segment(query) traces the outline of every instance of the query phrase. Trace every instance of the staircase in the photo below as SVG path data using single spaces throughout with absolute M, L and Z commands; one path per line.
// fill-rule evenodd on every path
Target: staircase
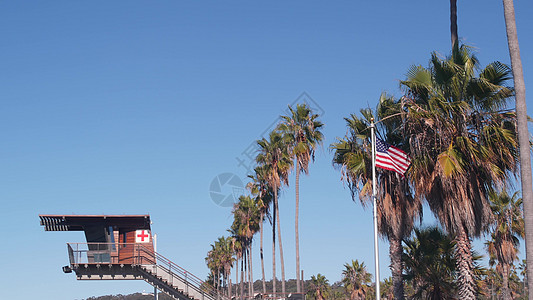
M 127 244 L 117 244 L 114 249 L 112 244 L 98 243 L 67 243 L 71 270 L 75 272 L 78 280 L 137 280 L 142 279 L 173 298 L 183 300 L 228 300 L 227 297 L 218 294 L 214 288 L 189 272 L 158 253 L 139 244 L 132 244 L 127 261 L 121 258 L 117 253 L 110 250 L 124 247 Z
M 154 253 L 157 263 L 150 265 L 139 265 L 138 268 L 139 272 L 143 275 L 144 280 L 175 299 L 188 300 L 226 300 L 221 295 L 217 295 L 216 291 L 210 286 L 206 284 L 198 278 L 184 269 L 175 264 L 158 253 Z

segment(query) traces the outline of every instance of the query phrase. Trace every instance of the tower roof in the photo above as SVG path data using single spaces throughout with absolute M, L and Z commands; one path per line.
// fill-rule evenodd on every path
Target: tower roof
M 115 228 L 150 229 L 150 215 L 39 215 L 40 221 L 40 225 L 45 227 L 45 231 L 84 231 L 84 228 L 88 226 L 104 226 L 106 227 L 111 226 Z

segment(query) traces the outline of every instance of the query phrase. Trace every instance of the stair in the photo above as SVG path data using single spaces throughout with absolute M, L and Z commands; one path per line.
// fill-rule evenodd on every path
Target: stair
M 166 268 L 158 265 L 142 265 L 138 267 L 146 282 L 150 283 L 153 286 L 164 292 L 175 299 L 190 300 L 217 300 L 216 296 L 212 295 L 206 291 L 204 291 L 197 287 L 189 284 L 186 280 L 175 274 Z
M 71 244 L 67 244 L 68 248 L 71 270 L 75 272 L 78 280 L 143 280 L 175 299 L 186 300 L 230 300 L 225 297 L 218 294 L 214 288 L 189 272 L 155 251 L 150 247 L 146 247 L 141 244 L 132 244 L 130 254 L 127 258 L 127 261 L 121 261 L 119 255 L 110 253 L 107 257 L 107 261 L 95 262 L 93 258 L 94 251 L 89 248 L 87 244 L 74 243 L 74 248 Z M 91 247 L 99 246 L 99 249 L 119 249 L 120 247 L 110 248 L 108 244 L 103 244 L 99 245 L 92 242 Z
M 175 299 L 186 300 L 228 300 L 216 293 L 216 292 L 213 288 L 205 284 L 198 278 L 159 254 L 154 252 L 154 256 L 156 259 L 156 264 L 142 265 L 137 266 L 139 272 L 143 277 L 145 281 Z

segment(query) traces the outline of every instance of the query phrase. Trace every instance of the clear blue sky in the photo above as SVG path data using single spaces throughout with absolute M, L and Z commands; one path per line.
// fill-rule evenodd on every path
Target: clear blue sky
M 145 282 L 76 282 L 74 274 L 63 274 L 60 267 L 69 263 L 65 242 L 84 242 L 83 233 L 43 232 L 37 214 L 151 214 L 160 252 L 204 279 L 207 274 L 204 258 L 212 242 L 225 233 L 231 222 L 231 209 L 215 205 L 209 195 L 210 182 L 220 173 L 229 172 L 245 178 L 235 159 L 304 91 L 323 108 L 325 142 L 307 176 L 301 179 L 301 262 L 306 278 L 320 272 L 332 282 L 339 281 L 343 264 L 353 259 L 363 260 L 373 273 L 371 210 L 351 201 L 349 191 L 343 187 L 339 172 L 332 167 L 329 144 L 346 133 L 343 118 L 375 103 L 383 90 L 400 97 L 398 84 L 411 64 L 426 65 L 431 51 L 447 54 L 450 48 L 449 1 L 171 1 L 3 1 L 0 5 L 0 102 L 0 194 L 4 238 L 0 253 L 3 271 L 0 276 L 2 298 L 12 298 L 23 293 L 26 298 L 79 299 L 91 296 L 152 290 Z M 458 24 L 460 40 L 478 49 L 478 56 L 484 66 L 495 59 L 509 63 L 501 1 L 458 1 Z M 529 100 L 533 92 L 532 55 L 533 6 L 530 1 L 515 1 L 521 51 Z M 287 278 L 295 278 L 293 215 L 294 191 L 292 186 L 283 190 L 280 201 Z M 388 276 L 388 244 L 381 242 L 382 277 Z M 270 244 L 265 245 L 267 277 L 271 277 Z M 254 264 L 255 278 L 260 278 L 260 264 Z M 532 116 L 533 102 L 527 101 Z

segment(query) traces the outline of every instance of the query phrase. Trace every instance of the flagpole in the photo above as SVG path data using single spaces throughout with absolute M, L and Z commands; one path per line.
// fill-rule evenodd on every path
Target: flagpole
M 372 190 L 373 212 L 374 240 L 374 245 L 375 267 L 375 282 L 376 300 L 380 300 L 380 287 L 379 264 L 379 258 L 378 237 L 377 216 L 376 193 L 376 142 L 375 131 L 374 120 L 372 117 L 370 126 L 371 130 L 372 157 Z

